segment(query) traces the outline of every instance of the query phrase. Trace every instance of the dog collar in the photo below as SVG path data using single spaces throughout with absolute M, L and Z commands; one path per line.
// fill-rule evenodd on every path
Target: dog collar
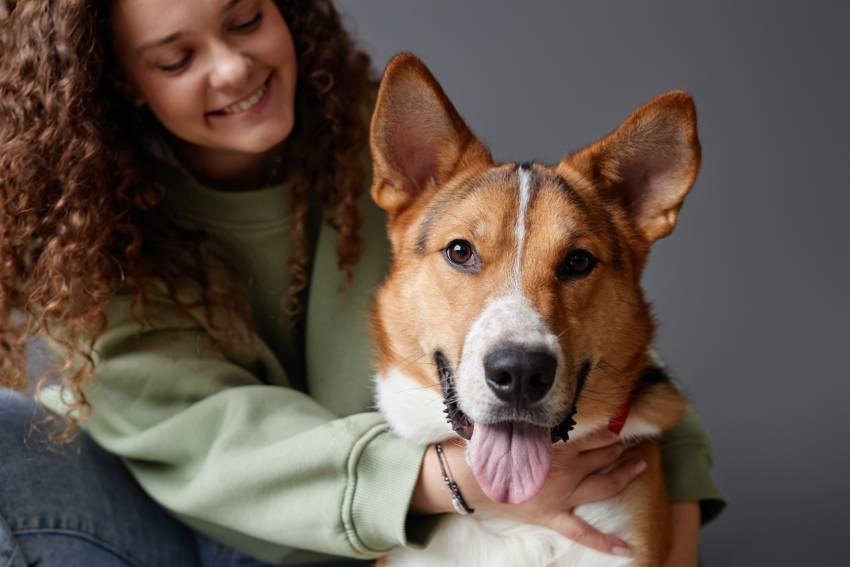
M 623 428 L 628 417 L 631 405 L 631 394 L 620 407 L 616 414 L 609 420 L 608 428 L 613 434 L 619 435 Z

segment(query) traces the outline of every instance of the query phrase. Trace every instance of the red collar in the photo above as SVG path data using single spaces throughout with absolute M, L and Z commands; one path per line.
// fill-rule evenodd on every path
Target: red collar
M 623 428 L 628 417 L 631 405 L 631 395 L 629 395 L 623 404 L 622 404 L 617 412 L 609 421 L 608 427 L 610 431 L 617 435 L 619 435 Z

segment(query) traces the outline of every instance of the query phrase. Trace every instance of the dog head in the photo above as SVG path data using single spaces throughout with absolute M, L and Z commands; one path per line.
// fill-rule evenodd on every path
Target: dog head
M 372 320 L 377 349 L 379 405 L 396 431 L 422 441 L 435 441 L 409 432 L 432 426 L 431 437 L 449 434 L 433 425 L 443 409 L 427 401 L 427 396 L 440 391 L 455 432 L 469 440 L 468 458 L 482 488 L 494 500 L 519 502 L 537 493 L 548 472 L 552 439 L 566 439 L 575 420 L 580 435 L 606 424 L 632 396 L 648 363 L 646 354 L 653 336 L 653 321 L 639 283 L 651 244 L 673 231 L 683 201 L 695 180 L 701 157 L 691 97 L 681 92 L 666 93 L 645 104 L 608 136 L 551 167 L 535 164 L 498 164 L 470 131 L 427 68 L 414 56 L 401 54 L 388 63 L 370 129 L 374 164 L 372 198 L 386 211 L 393 256 L 391 272 L 376 294 Z M 683 401 L 669 384 L 649 384 L 631 414 L 660 429 L 676 421 Z M 387 386 L 382 397 L 382 381 L 398 380 L 401 375 L 408 389 Z

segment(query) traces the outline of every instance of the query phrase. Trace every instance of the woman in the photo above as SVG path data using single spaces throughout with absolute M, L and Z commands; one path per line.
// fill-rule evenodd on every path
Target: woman
M 374 558 L 395 545 L 419 545 L 428 538 L 429 515 L 453 511 L 433 452 L 395 437 L 371 407 L 368 343 L 361 316 L 389 261 L 382 218 L 366 197 L 365 143 L 371 93 L 367 57 L 353 47 L 329 2 L 273 2 L 269 0 L 35 0 L 9 3 L 0 38 L 0 319 L 3 323 L 2 379 L 13 387 L 25 384 L 24 341 L 39 332 L 63 353 L 62 388 L 43 388 L 41 401 L 87 429 L 70 445 L 46 452 L 32 401 L 6 390 L 0 398 L 0 445 L 7 460 L 0 474 L 0 560 L 61 565 L 310 563 L 335 557 Z M 611 438 L 599 436 L 560 449 L 570 472 L 548 478 L 545 493 L 562 496 L 535 499 L 499 512 L 548 526 L 604 552 L 628 554 L 626 543 L 592 529 L 569 512 L 578 504 L 614 495 L 640 472 L 640 463 L 621 463 L 605 474 L 597 472 L 616 462 L 623 448 Z M 668 438 L 665 453 L 676 525 L 677 565 L 694 564 L 701 504 L 704 521 L 718 512 L 720 500 L 707 472 L 711 447 L 691 413 Z M 493 507 L 468 473 L 461 447 L 447 446 L 446 452 L 466 500 L 475 508 Z

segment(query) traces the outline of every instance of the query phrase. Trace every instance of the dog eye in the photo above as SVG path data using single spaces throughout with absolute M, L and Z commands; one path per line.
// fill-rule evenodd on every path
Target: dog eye
M 472 244 L 464 240 L 452 240 L 445 249 L 445 256 L 449 263 L 454 267 L 464 271 L 477 271 L 478 267 L 478 259 Z
M 595 266 L 597 262 L 596 258 L 588 251 L 582 249 L 578 249 L 570 252 L 566 258 L 561 264 L 558 269 L 558 277 L 561 281 L 585 276 L 591 272 Z

